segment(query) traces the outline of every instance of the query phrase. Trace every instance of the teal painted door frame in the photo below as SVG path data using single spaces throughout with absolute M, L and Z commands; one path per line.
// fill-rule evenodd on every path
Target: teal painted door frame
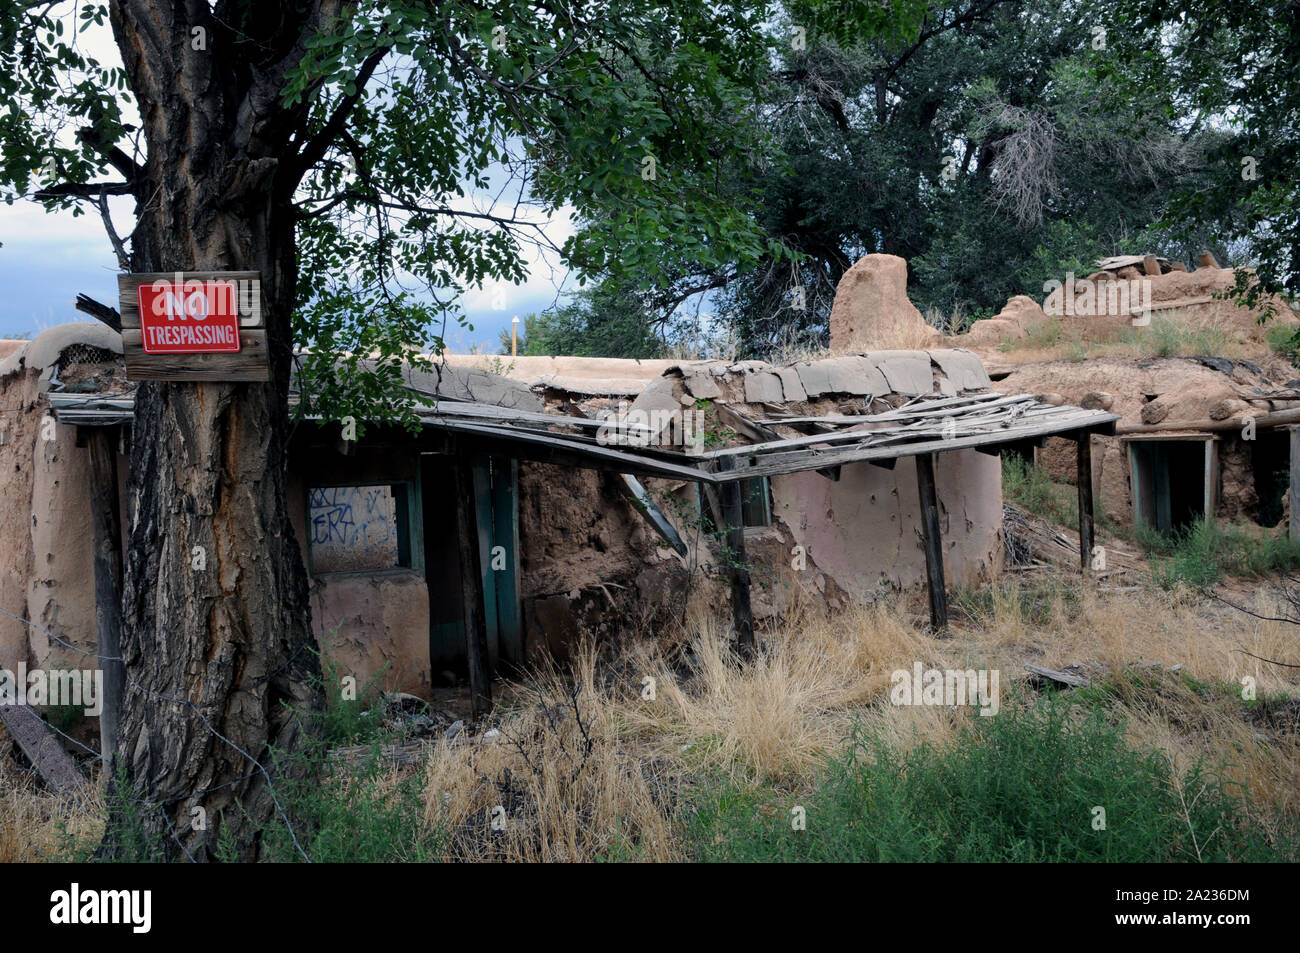
M 483 594 L 490 665 L 493 671 L 499 671 L 501 662 L 518 667 L 523 661 L 522 626 L 519 592 L 518 486 L 518 463 L 515 459 L 476 454 L 472 467 L 474 484 Z

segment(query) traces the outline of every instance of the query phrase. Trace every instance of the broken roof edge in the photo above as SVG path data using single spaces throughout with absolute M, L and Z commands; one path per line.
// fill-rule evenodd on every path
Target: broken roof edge
M 122 354 L 121 334 L 97 322 L 69 322 L 48 328 L 0 360 L 0 379 L 20 370 L 42 370 L 58 361 L 64 351 L 74 346 L 80 345 L 98 348 L 118 355 Z
M 993 429 L 943 432 L 940 438 L 901 442 L 909 437 L 933 436 L 924 428 L 903 436 L 875 431 L 840 434 L 860 442 L 827 449 L 803 445 L 801 438 L 773 442 L 758 450 L 740 446 L 731 456 L 734 468 L 725 470 L 720 458 L 646 446 L 635 452 L 616 444 L 602 444 L 598 437 L 539 429 L 567 423 L 588 428 L 594 421 L 549 414 L 528 414 L 516 423 L 458 418 L 456 402 L 449 402 L 447 412 L 432 410 L 420 414 L 422 427 L 511 448 L 523 459 L 648 476 L 717 484 L 760 476 L 777 476 L 849 464 L 968 449 L 989 450 L 1036 437 L 1089 433 L 1114 434 L 1118 414 L 1069 406 L 1038 404 L 1033 400 L 1029 411 L 1004 422 L 974 419 L 967 426 L 997 426 Z M 94 395 L 51 394 L 51 405 L 57 419 L 67 423 L 102 424 L 127 421 L 133 416 L 133 398 L 114 398 L 111 407 L 93 408 Z M 111 419 L 79 420 L 78 416 L 97 413 Z M 307 416 L 307 421 L 326 423 L 321 417 Z M 873 437 L 883 438 L 875 444 L 867 443 Z

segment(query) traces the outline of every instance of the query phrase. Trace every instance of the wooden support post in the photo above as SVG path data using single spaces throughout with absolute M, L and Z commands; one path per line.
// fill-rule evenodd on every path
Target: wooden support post
M 1300 427 L 1290 427 L 1290 446 L 1289 463 L 1290 467 L 1289 484 L 1289 500 L 1290 506 L 1289 529 L 1289 536 L 1292 541 L 1300 542 Z
M 95 605 L 99 667 L 103 674 L 103 694 L 100 718 L 100 747 L 104 770 L 103 780 L 106 785 L 112 783 L 125 679 L 121 651 L 122 543 L 116 458 L 117 441 L 114 427 L 86 428 L 91 476 L 91 514 L 93 525 Z
M 457 512 L 457 529 L 467 656 L 473 718 L 477 720 L 491 712 L 492 704 L 486 625 L 473 476 L 470 457 L 461 454 L 453 461 Z
M 721 484 L 723 518 L 726 524 L 728 553 L 730 564 L 731 594 L 734 626 L 739 653 L 744 660 L 752 658 L 755 650 L 749 574 L 746 563 L 743 516 L 741 497 L 741 481 L 733 480 Z M 720 462 L 720 467 L 727 470 L 734 468 L 734 460 L 725 456 Z
M 1083 431 L 1076 436 L 1077 446 L 1076 463 L 1081 568 L 1086 573 L 1090 570 L 1094 538 L 1094 512 L 1092 486 L 1091 443 L 1091 432 Z
M 934 469 L 935 454 L 920 454 L 915 457 L 921 514 L 922 531 L 926 563 L 932 626 L 937 633 L 946 630 L 948 622 L 944 572 L 942 557 L 942 543 L 940 531 Z

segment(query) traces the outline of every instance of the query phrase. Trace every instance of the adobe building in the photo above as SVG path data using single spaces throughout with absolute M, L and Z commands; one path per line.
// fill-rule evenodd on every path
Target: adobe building
M 1003 550 L 1000 451 L 1060 435 L 1072 439 L 1086 461 L 1094 435 L 1112 432 L 1116 415 L 994 390 L 980 360 L 967 350 L 933 349 L 854 353 L 779 367 L 756 362 L 646 362 L 567 358 L 447 358 L 429 372 L 406 370 L 405 386 L 437 403 L 420 410 L 421 432 L 370 426 L 359 441 L 345 441 L 338 421 L 302 420 L 290 447 L 290 507 L 310 577 L 313 626 L 324 655 L 338 670 L 422 696 L 466 671 L 465 591 L 484 616 L 491 667 L 500 673 L 543 653 L 561 656 L 582 631 L 612 639 L 680 611 L 693 592 L 732 612 L 738 637 L 780 612 L 798 590 L 832 607 L 881 598 L 904 587 L 928 585 L 936 625 L 945 619 L 944 587 L 976 583 L 999 570 Z M 93 548 L 87 542 L 92 487 L 84 443 L 88 433 L 110 434 L 122 488 L 128 467 L 119 435 L 132 424 L 135 384 L 125 378 L 117 332 L 98 324 L 70 324 L 48 330 L 33 341 L 0 346 L 0 467 L 6 475 L 0 503 L 0 666 L 80 664 L 96 644 Z M 459 539 L 467 529 L 478 539 L 470 585 L 463 586 Z M 473 515 L 454 504 L 456 467 L 473 482 Z M 119 497 L 114 517 L 124 519 L 127 503 Z

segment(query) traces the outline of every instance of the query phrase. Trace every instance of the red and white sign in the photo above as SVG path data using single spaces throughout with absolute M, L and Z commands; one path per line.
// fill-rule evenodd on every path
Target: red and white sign
M 138 285 L 138 299 L 143 348 L 146 353 L 179 353 L 236 352 L 240 351 L 238 297 L 235 281 L 190 280 L 185 282 L 161 281 Z

